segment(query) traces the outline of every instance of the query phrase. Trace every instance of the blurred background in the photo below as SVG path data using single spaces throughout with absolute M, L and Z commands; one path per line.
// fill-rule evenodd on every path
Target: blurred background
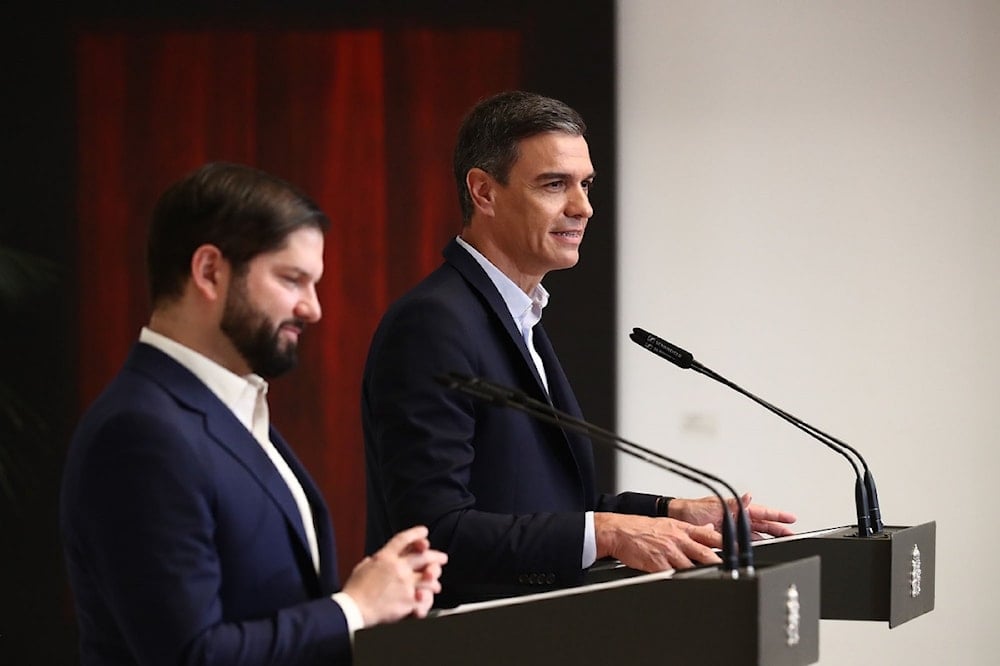
M 58 13 L 35 7 L 10 25 L 2 45 L 7 172 L 0 225 L 0 306 L 4 313 L 0 373 L 0 664 L 64 664 L 76 660 L 75 618 L 60 551 L 57 507 L 61 467 L 73 428 L 80 415 L 117 371 L 148 317 L 144 254 L 148 216 L 159 193 L 171 182 L 209 160 L 249 163 L 293 182 L 314 197 L 332 220 L 319 292 L 325 318 L 304 336 L 299 368 L 276 382 L 269 396 L 273 421 L 291 443 L 326 495 L 336 526 L 342 577 L 363 557 L 364 483 L 359 403 L 361 374 L 369 340 L 385 307 L 441 262 L 441 249 L 462 227 L 450 159 L 462 115 L 482 97 L 513 88 L 532 89 L 565 100 L 589 119 L 594 160 L 608 171 L 600 202 L 607 211 L 585 269 L 553 278 L 552 289 L 569 294 L 551 308 L 551 334 L 567 340 L 565 362 L 581 368 L 579 387 L 599 422 L 614 423 L 614 233 L 614 4 L 600 1 L 581 8 L 569 2 L 508 2 L 487 12 L 452 2 L 294 2 L 79 3 Z M 605 454 L 601 468 L 604 487 L 614 486 L 614 459 Z M 595 288 L 559 289 L 565 279 Z M 573 331 L 591 331 L 574 342 Z

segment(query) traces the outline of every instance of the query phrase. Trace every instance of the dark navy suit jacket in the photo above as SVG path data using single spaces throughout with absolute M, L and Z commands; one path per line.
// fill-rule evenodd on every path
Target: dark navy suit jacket
M 262 448 L 235 416 L 195 375 L 155 348 L 139 343 L 134 347 L 122 370 L 83 418 L 72 441 L 65 470 L 61 500 L 61 521 L 67 565 L 77 607 L 83 664 L 346 664 L 351 660 L 347 624 L 339 606 L 328 597 L 339 588 L 332 526 L 321 494 L 282 437 L 272 428 L 270 438 L 299 480 L 312 506 L 322 568 L 318 576 L 311 560 L 299 513 L 289 490 Z
M 478 402 L 438 384 L 434 377 L 451 372 L 483 378 L 519 389 L 540 400 L 549 400 L 521 335 L 498 291 L 474 258 L 454 240 L 444 249 L 445 263 L 389 309 L 374 336 L 364 374 L 362 402 L 368 499 L 366 550 L 373 552 L 397 531 L 418 523 L 430 526 L 432 546 L 450 554 L 442 579 L 443 591 L 437 602 L 445 604 L 488 596 L 491 586 L 516 586 L 574 584 L 581 579 L 585 511 L 596 510 L 655 515 L 655 496 L 631 493 L 615 496 L 597 494 L 591 440 L 540 422 L 519 412 Z M 534 343 L 545 367 L 552 405 L 579 417 L 581 411 L 542 325 L 534 327 Z

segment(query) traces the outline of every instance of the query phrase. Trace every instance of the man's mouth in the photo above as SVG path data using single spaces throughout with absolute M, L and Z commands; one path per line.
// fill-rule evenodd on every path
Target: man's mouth
M 279 332 L 284 332 L 292 334 L 297 339 L 302 333 L 305 327 L 304 323 L 292 320 L 284 322 L 279 326 Z

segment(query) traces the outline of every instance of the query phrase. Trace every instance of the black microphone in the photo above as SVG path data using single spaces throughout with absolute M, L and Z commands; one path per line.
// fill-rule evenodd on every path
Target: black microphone
M 616 434 L 557 409 L 551 405 L 534 399 L 522 392 L 481 378 L 465 376 L 456 372 L 447 375 L 434 377 L 436 381 L 451 389 L 460 391 L 479 400 L 524 412 L 537 419 L 593 438 L 617 450 L 706 487 L 716 496 L 722 505 L 723 567 L 734 579 L 739 577 L 739 567 L 743 567 L 748 575 L 754 575 L 751 528 L 739 495 L 728 484 L 717 477 L 625 439 Z M 736 531 L 724 499 L 715 487 L 703 480 L 707 478 L 721 484 L 734 496 L 739 507 L 739 539 L 735 538 Z
M 636 326 L 628 337 L 644 348 L 684 369 L 691 369 L 733 389 L 785 420 L 846 458 L 852 466 L 856 474 L 855 499 L 859 537 L 868 537 L 882 532 L 884 527 L 881 517 L 875 482 L 866 461 L 858 451 L 849 445 L 756 396 L 696 361 L 691 353 Z M 856 456 L 864 470 L 863 476 L 854 458 L 849 455 L 848 451 Z

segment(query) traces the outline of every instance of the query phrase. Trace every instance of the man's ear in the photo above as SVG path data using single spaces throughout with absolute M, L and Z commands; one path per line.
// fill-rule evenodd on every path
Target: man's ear
M 479 168 L 471 168 L 466 175 L 466 186 L 475 209 L 484 215 L 492 217 L 494 213 L 495 198 L 498 184 L 490 174 Z
M 191 286 L 204 298 L 211 301 L 215 301 L 223 297 L 226 292 L 231 270 L 230 264 L 215 245 L 209 244 L 200 245 L 194 252 L 191 261 Z

